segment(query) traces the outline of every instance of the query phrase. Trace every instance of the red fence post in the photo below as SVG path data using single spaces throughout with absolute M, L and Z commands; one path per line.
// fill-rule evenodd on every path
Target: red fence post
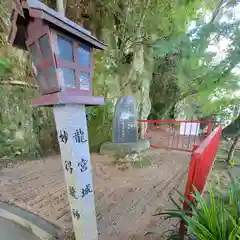
M 207 127 L 207 136 L 209 136 L 211 132 L 211 128 L 213 123 L 212 120 L 209 120 Z

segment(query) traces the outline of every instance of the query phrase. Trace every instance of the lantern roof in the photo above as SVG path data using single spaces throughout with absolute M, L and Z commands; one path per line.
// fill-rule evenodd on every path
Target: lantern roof
M 11 30 L 9 37 L 9 42 L 11 42 L 11 38 L 13 38 L 17 35 L 21 35 L 21 36 L 25 35 L 26 28 L 31 18 L 39 18 L 45 20 L 49 24 L 68 32 L 72 35 L 85 41 L 90 45 L 95 48 L 100 49 L 105 49 L 106 45 L 93 36 L 90 31 L 87 30 L 65 17 L 61 14 L 50 8 L 41 2 L 37 0 L 14 0 L 12 16 L 11 18 L 12 22 L 16 19 L 16 25 L 17 29 L 15 30 L 18 32 L 13 34 L 16 35 L 12 37 L 11 35 L 14 31 Z M 23 45 L 23 41 L 18 42 L 16 38 L 13 44 L 23 49 L 26 49 L 25 42 Z M 18 17 L 25 18 L 18 22 Z M 17 23 L 21 22 L 21 26 Z M 13 29 L 16 26 L 12 26 Z M 14 13 L 17 12 L 17 15 Z M 24 22 L 24 28 L 23 24 Z

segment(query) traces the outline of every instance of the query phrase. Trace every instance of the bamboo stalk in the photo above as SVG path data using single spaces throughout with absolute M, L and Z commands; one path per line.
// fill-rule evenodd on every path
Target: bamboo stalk
M 16 80 L 12 80 L 8 81 L 0 81 L 0 86 L 3 85 L 9 85 L 13 86 L 14 85 L 23 86 L 35 88 L 36 88 L 37 90 L 38 86 L 33 84 L 29 84 L 29 83 Z

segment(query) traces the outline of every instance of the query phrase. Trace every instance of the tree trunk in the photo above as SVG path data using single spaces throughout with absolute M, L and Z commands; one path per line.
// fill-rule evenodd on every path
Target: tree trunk
M 63 15 L 64 17 L 65 13 L 64 0 L 57 0 L 56 3 L 57 7 L 57 11 Z
M 240 134 L 238 134 L 235 138 L 229 150 L 227 160 L 226 160 L 229 165 L 232 159 L 233 159 L 235 150 L 239 139 L 240 138 Z
M 164 120 L 167 118 L 169 118 L 170 113 L 177 103 L 178 103 L 179 99 L 178 99 L 174 101 L 167 106 L 164 111 L 162 115 L 161 114 L 161 119 Z

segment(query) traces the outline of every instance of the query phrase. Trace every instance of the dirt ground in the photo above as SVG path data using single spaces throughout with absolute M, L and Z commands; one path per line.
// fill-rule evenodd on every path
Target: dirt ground
M 172 202 L 168 199 L 171 194 L 175 200 L 178 196 L 175 189 L 180 190 L 183 194 L 185 185 L 190 157 L 187 153 L 152 148 L 144 153 L 144 158 L 152 162 L 149 166 L 142 168 L 128 168 L 123 171 L 114 165 L 112 157 L 95 154 L 91 155 L 94 177 L 96 207 L 99 235 L 99 240 L 105 240 L 144 239 L 144 234 L 149 231 L 157 231 L 161 233 L 170 226 L 167 222 L 163 222 L 163 218 L 151 216 L 155 213 L 163 210 L 172 206 Z M 38 215 L 47 220 L 61 227 L 66 232 L 72 232 L 71 220 L 64 181 L 61 161 L 59 156 L 55 156 L 44 159 L 28 162 L 5 168 L 0 169 L 0 200 L 12 203 Z
M 231 144 L 225 141 L 222 141 L 219 147 L 215 164 L 213 171 L 210 177 L 209 182 L 215 186 L 221 188 L 219 189 L 224 189 L 228 185 L 231 180 L 229 176 L 229 174 L 231 175 L 233 179 L 235 179 L 239 180 L 240 172 L 240 142 L 237 146 L 234 155 L 234 162 L 229 165 L 226 162 L 228 154 Z

